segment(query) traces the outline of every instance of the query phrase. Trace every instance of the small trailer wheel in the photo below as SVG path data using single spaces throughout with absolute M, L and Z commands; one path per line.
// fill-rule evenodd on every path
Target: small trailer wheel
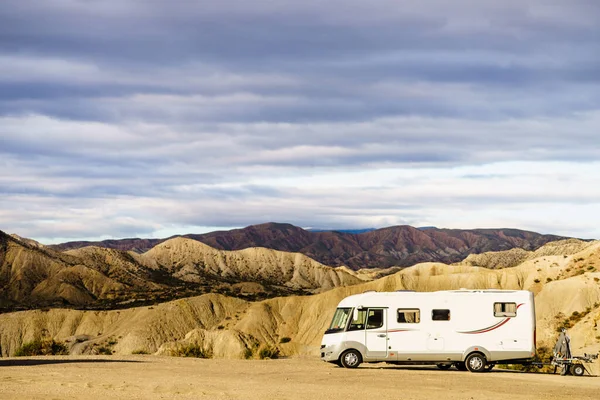
M 581 364 L 574 364 L 571 368 L 571 373 L 576 376 L 580 376 L 584 375 L 585 369 L 585 367 Z

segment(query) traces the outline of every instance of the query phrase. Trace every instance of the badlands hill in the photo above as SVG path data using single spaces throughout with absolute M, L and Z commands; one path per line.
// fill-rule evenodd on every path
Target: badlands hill
M 330 268 L 299 254 L 285 253 L 273 250 L 256 248 L 230 252 L 217 250 L 191 239 L 177 238 L 162 243 L 145 254 L 93 247 L 86 247 L 61 253 L 0 232 L 0 310 L 57 306 L 70 306 L 100 308 L 109 308 L 131 306 L 137 303 L 152 303 L 213 292 L 217 292 L 252 298 L 262 298 L 283 295 L 312 293 L 340 286 L 356 284 L 374 278 L 378 274 L 360 274 L 342 267 Z
M 421 262 L 441 262 L 448 263 L 459 262 L 470 254 L 519 248 L 526 250 L 534 250 L 547 243 L 564 238 L 552 235 L 542 235 L 537 233 L 513 229 L 488 229 L 460 230 L 429 228 L 419 229 L 409 226 L 396 226 L 356 234 L 337 231 L 313 232 L 288 224 L 269 223 L 227 231 L 221 231 L 198 235 L 192 234 L 183 236 L 204 243 L 214 248 L 224 250 L 238 250 L 254 247 L 262 247 L 283 251 L 301 253 L 325 265 L 340 266 L 347 266 L 355 270 L 366 268 L 398 266 L 406 267 Z M 165 240 L 158 239 L 126 239 L 98 242 L 71 242 L 51 247 L 60 250 L 67 250 L 92 245 L 139 252 L 146 251 Z
M 44 311 L 25 311 L 0 315 L 0 346 L 4 356 L 13 354 L 20 345 L 45 333 L 59 340 L 65 340 L 72 344 L 72 354 L 95 353 L 100 348 L 109 348 L 116 354 L 128 354 L 141 351 L 156 354 L 169 354 L 172 349 L 183 344 L 198 344 L 215 357 L 232 358 L 248 357 L 261 346 L 277 346 L 284 355 L 312 354 L 317 356 L 321 338 L 339 301 L 346 296 L 370 290 L 389 291 L 405 289 L 423 291 L 465 288 L 527 289 L 533 291 L 536 296 L 538 346 L 553 346 L 558 328 L 568 326 L 576 351 L 600 351 L 600 272 L 596 271 L 600 263 L 600 242 L 571 242 L 555 243 L 541 252 L 541 256 L 529 259 L 515 267 L 494 269 L 463 265 L 447 265 L 439 263 L 419 264 L 378 280 L 351 286 L 339 287 L 317 295 L 280 297 L 255 302 L 214 294 L 182 299 L 154 306 L 108 311 L 86 311 L 59 309 Z M 555 254 L 554 249 L 562 247 L 580 246 L 574 254 Z M 488 256 L 505 257 L 503 252 Z

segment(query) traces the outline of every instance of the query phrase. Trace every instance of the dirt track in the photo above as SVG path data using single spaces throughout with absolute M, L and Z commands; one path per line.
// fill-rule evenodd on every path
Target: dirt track
M 367 398 L 390 399 L 509 399 L 562 399 L 566 397 L 579 400 L 600 398 L 600 378 L 518 373 L 505 371 L 477 374 L 452 370 L 442 371 L 428 367 L 397 367 L 384 364 L 363 365 L 357 370 L 342 369 L 313 359 L 268 360 L 264 361 L 186 359 L 149 356 L 133 356 L 125 358 L 102 357 L 0 358 L 0 399 L 88 399 L 99 398 L 122 399 L 293 399 L 340 399 Z

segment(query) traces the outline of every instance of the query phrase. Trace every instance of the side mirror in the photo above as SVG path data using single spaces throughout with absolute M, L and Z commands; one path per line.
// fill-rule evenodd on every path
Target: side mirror
M 358 312 L 363 309 L 363 306 L 359 305 L 359 306 L 354 308 L 353 313 L 353 319 L 354 321 L 358 320 Z

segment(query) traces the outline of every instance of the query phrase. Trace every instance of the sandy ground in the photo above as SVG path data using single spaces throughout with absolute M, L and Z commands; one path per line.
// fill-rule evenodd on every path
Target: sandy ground
M 500 371 L 478 374 L 454 371 L 442 371 L 429 367 L 400 367 L 383 364 L 362 365 L 358 370 L 341 369 L 313 358 L 277 360 L 209 360 L 146 356 L 133 356 L 125 358 L 102 357 L 0 358 L 0 399 L 92 399 L 96 398 L 127 399 L 330 399 L 372 398 L 385 399 L 495 399 L 563 399 L 567 397 L 580 400 L 600 398 L 600 377 L 580 377 Z

